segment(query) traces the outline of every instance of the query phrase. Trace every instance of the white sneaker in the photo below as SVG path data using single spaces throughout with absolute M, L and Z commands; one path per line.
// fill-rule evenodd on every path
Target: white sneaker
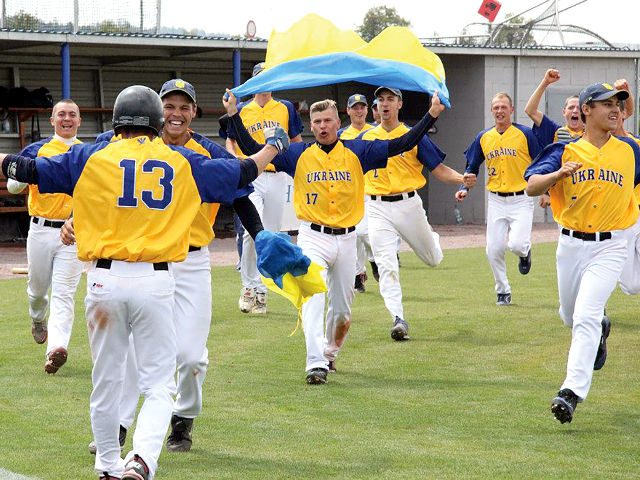
M 256 300 L 256 294 L 252 288 L 242 288 L 241 293 L 239 300 L 239 308 L 241 312 L 246 313 L 251 312 L 254 307 Z
M 267 295 L 266 293 L 256 292 L 255 297 L 255 303 L 250 313 L 257 314 L 267 314 L 267 308 L 266 299 Z

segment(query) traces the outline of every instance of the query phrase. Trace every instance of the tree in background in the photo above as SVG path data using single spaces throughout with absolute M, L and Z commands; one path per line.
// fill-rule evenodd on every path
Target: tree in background
M 42 22 L 39 18 L 33 15 L 22 10 L 19 10 L 15 15 L 7 16 L 5 22 L 6 28 L 12 29 L 27 30 L 38 30 Z
M 362 25 L 357 28 L 356 32 L 367 42 L 371 40 L 389 26 L 410 26 L 410 22 L 399 15 L 394 7 L 380 6 L 369 9 L 365 15 Z

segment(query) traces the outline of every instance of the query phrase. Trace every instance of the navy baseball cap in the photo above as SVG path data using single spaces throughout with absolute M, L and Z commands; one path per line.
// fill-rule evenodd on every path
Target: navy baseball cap
M 400 98 L 402 101 L 402 93 L 399 89 L 391 87 L 381 86 L 375 90 L 374 96 L 377 97 L 384 91 L 388 91 Z
M 265 62 L 260 62 L 254 66 L 252 73 L 252 77 L 254 77 L 261 73 L 265 68 Z
M 609 84 L 607 83 L 597 83 L 588 86 L 580 92 L 579 101 L 580 106 L 595 101 L 603 101 L 615 96 L 620 100 L 625 100 L 629 97 L 629 93 L 624 90 L 618 90 Z
M 365 105 L 365 106 L 369 106 L 367 100 L 365 96 L 360 94 L 355 94 L 353 95 L 352 95 L 348 98 L 347 107 L 350 108 L 359 103 L 361 103 Z
M 175 92 L 179 92 L 183 93 L 189 97 L 196 104 L 196 93 L 194 87 L 190 83 L 185 81 L 181 79 L 173 79 L 168 81 L 163 84 L 161 89 L 159 95 L 162 98 L 168 94 Z
M 376 108 L 377 110 L 378 106 L 378 100 L 379 99 L 375 98 L 372 103 L 372 108 Z

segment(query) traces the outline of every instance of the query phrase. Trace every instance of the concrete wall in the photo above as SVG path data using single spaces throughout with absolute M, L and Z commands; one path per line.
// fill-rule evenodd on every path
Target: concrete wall
M 447 85 L 450 93 L 452 108 L 443 113 L 437 124 L 438 132 L 431 136 L 435 143 L 447 154 L 445 164 L 461 173 L 467 164 L 463 153 L 479 131 L 484 128 L 485 120 L 483 111 L 485 102 L 484 98 L 485 64 L 483 57 L 463 55 L 441 56 L 447 72 Z M 456 203 L 453 196 L 458 187 L 451 185 L 446 185 L 431 177 L 429 181 L 428 202 L 428 217 L 432 224 L 455 224 L 454 210 Z M 458 205 L 465 223 L 482 223 L 484 219 L 484 201 L 480 188 L 474 191 L 468 200 Z M 482 171 L 479 182 L 484 183 L 484 173 Z

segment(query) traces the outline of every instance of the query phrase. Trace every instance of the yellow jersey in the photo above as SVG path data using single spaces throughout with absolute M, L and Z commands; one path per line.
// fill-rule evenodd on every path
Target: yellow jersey
M 69 195 L 57 193 L 55 194 L 45 194 L 41 193 L 36 185 L 29 185 L 28 209 L 29 215 L 41 217 L 49 219 L 66 219 L 70 217 L 73 210 L 72 199 Z M 26 147 L 19 155 L 32 158 L 42 156 L 51 157 L 67 151 L 72 146 L 67 144 L 55 137 L 48 138 L 34 143 Z M 83 143 L 76 139 L 73 143 L 73 145 Z
M 535 136 L 530 128 L 513 122 L 503 133 L 498 132 L 495 126 L 480 132 L 465 152 L 467 163 L 466 171 L 478 175 L 480 165 L 486 161 L 487 175 L 487 187 L 488 191 L 505 193 L 522 191 L 528 186 L 524 178 L 524 172 L 541 150 L 539 143 Z
M 338 141 L 332 146 L 322 146 L 317 143 L 310 144 L 298 143 L 291 144 L 287 151 L 275 157 L 273 163 L 278 171 L 286 171 L 294 180 L 294 207 L 298 219 L 335 228 L 349 228 L 359 223 L 364 214 L 364 173 L 371 169 L 383 167 L 387 163 L 388 142 L 353 140 Z
M 171 262 L 184 260 L 189 244 L 189 233 L 202 201 L 232 203 L 238 195 L 237 186 L 240 180 L 240 163 L 235 159 L 217 159 L 213 161 L 186 148 L 166 145 L 157 137 L 151 141 L 146 135 L 109 143 L 103 142 L 91 145 L 79 145 L 60 155 L 35 159 L 40 191 L 47 193 L 65 193 L 74 197 L 74 222 L 79 259 L 92 260 L 101 258 L 137 262 Z
M 627 229 L 638 220 L 638 205 L 634 193 L 634 186 L 640 182 L 640 148 L 636 142 L 626 137 L 611 136 L 601 149 L 583 139 L 579 139 L 568 144 L 558 143 L 548 146 L 530 167 L 526 170 L 526 178 L 536 174 L 547 174 L 557 171 L 565 162 L 579 162 L 583 166 L 572 175 L 563 179 L 550 188 L 551 205 L 555 221 L 560 225 L 569 229 L 589 233 Z
M 382 195 L 395 194 L 417 190 L 425 185 L 427 181 L 422 172 L 425 165 L 431 171 L 443 162 L 445 155 L 426 134 L 413 149 L 396 156 L 389 158 L 386 168 L 377 169 L 367 172 L 365 179 L 365 193 L 369 195 Z M 410 130 L 405 124 L 401 123 L 394 129 L 388 132 L 380 125 L 363 133 L 360 138 L 364 140 L 389 140 L 400 137 Z
M 342 140 L 350 140 L 358 138 L 358 136 L 374 127 L 372 124 L 365 123 L 361 130 L 356 129 L 352 124 L 345 128 L 338 130 L 338 137 Z

